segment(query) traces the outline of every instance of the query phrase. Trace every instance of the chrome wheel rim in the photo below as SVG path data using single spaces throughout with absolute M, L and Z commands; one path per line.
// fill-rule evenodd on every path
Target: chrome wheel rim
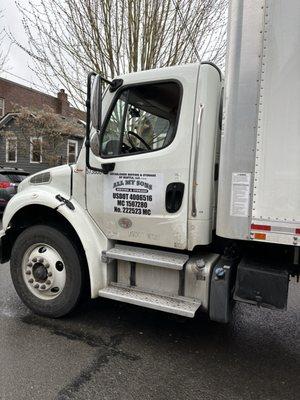
M 64 262 L 57 250 L 47 244 L 41 243 L 30 246 L 23 256 L 22 265 L 22 275 L 25 283 L 30 292 L 40 299 L 45 300 L 52 300 L 60 295 L 65 287 L 66 277 L 66 270 Z

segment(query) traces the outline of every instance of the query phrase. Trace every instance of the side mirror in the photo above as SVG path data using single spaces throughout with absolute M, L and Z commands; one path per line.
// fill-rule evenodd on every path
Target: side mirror
M 90 108 L 90 112 L 91 124 L 98 132 L 101 128 L 101 124 L 102 104 L 102 80 L 100 75 L 93 75 L 91 83 L 91 91 Z
M 91 146 L 90 133 L 91 128 L 96 129 L 98 133 L 101 129 L 102 100 L 102 80 L 106 81 L 105 80 L 95 73 L 91 72 L 88 76 L 87 85 L 86 116 L 86 139 L 85 143 L 86 151 L 86 166 L 91 170 L 100 172 L 104 174 L 107 174 L 114 169 L 115 164 L 111 163 L 107 165 L 103 165 L 103 168 L 99 168 L 95 167 L 90 164 L 90 150 Z

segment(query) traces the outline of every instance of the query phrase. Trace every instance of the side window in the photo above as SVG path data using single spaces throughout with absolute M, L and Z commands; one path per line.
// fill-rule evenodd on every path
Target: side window
M 76 162 L 78 153 L 78 142 L 74 140 L 70 140 L 69 138 L 68 142 L 67 153 L 67 161 L 70 165 L 71 162 L 71 164 Z
M 9 163 L 13 163 L 17 162 L 17 138 L 13 137 L 6 139 L 6 162 Z
M 179 84 L 172 82 L 164 82 L 162 83 L 148 84 L 131 87 L 122 91 L 119 95 L 109 116 L 104 126 L 101 143 L 101 155 L 105 157 L 134 154 L 144 152 L 149 152 L 160 149 L 167 146 L 173 139 L 175 133 L 179 110 L 181 92 Z
M 5 100 L 4 98 L 0 98 L 0 117 L 4 116 L 5 114 Z
M 42 163 L 42 138 L 40 137 L 30 137 L 30 163 Z

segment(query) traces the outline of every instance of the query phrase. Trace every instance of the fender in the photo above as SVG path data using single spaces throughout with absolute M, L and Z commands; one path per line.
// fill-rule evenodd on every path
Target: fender
M 21 209 L 29 205 L 41 205 L 52 209 L 56 209 L 72 226 L 76 232 L 81 242 L 85 252 L 89 271 L 91 291 L 91 298 L 98 297 L 98 291 L 107 286 L 107 265 L 101 261 L 101 254 L 103 250 L 107 250 L 112 247 L 112 244 L 94 222 L 87 212 L 73 199 L 70 200 L 76 209 L 70 210 L 66 205 L 55 198 L 58 193 L 68 198 L 70 196 L 58 192 L 58 189 L 50 186 L 38 186 L 40 187 L 27 188 L 15 195 L 9 202 L 3 217 L 3 230 L 6 231 L 9 227 L 10 222 L 15 214 Z

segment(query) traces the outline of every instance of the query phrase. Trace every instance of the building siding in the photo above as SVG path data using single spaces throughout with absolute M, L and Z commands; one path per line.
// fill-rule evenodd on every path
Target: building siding
M 13 119 L 3 127 L 0 131 L 0 166 L 5 167 L 15 168 L 19 168 L 23 169 L 31 174 L 38 172 L 51 166 L 45 162 L 38 163 L 34 163 L 30 162 L 30 144 L 29 140 L 25 141 L 25 139 L 19 134 L 18 130 L 14 128 L 14 121 Z M 76 136 L 69 135 L 64 137 L 62 143 L 57 152 L 58 161 L 56 165 L 59 165 L 67 163 L 67 156 L 68 140 L 73 140 L 78 142 L 78 155 L 83 143 L 83 138 Z M 17 162 L 6 162 L 6 133 L 9 132 L 9 136 L 17 137 Z M 31 136 L 35 136 L 34 131 Z

